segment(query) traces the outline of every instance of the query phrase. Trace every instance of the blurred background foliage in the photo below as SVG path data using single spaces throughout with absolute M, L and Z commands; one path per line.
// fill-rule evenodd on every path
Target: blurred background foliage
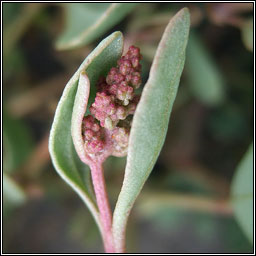
M 143 55 L 143 81 L 146 82 L 156 48 L 166 25 L 175 12 L 185 6 L 190 9 L 192 27 L 187 52 L 187 58 L 164 147 L 150 177 L 137 201 L 128 224 L 128 252 L 189 253 L 248 253 L 253 251 L 252 240 L 252 213 L 252 171 L 253 148 L 243 157 L 253 139 L 253 3 L 162 3 L 122 4 L 96 3 L 90 4 L 20 3 L 3 3 L 3 171 L 3 236 L 4 253 L 73 253 L 99 252 L 101 245 L 99 233 L 93 220 L 83 203 L 56 173 L 50 161 L 48 150 L 48 137 L 56 106 L 66 83 L 83 60 L 105 36 L 116 30 L 123 31 L 125 38 L 125 49 L 132 44 L 140 47 Z M 123 179 L 125 159 L 112 157 L 106 163 L 106 180 L 111 202 L 114 207 Z

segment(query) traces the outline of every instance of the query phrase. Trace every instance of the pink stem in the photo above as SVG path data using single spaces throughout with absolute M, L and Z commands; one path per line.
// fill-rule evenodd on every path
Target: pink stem
M 113 239 L 112 230 L 112 211 L 111 211 L 108 199 L 104 177 L 102 163 L 96 163 L 94 162 L 90 164 L 90 165 L 92 176 L 92 178 L 96 199 L 100 214 L 100 218 L 103 228 L 103 240 L 104 244 L 105 252 L 110 253 L 114 253 L 115 251 L 114 243 Z

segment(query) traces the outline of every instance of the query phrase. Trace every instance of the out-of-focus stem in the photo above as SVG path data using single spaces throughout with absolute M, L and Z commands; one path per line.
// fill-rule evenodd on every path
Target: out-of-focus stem
M 96 199 L 100 214 L 100 220 L 102 224 L 102 233 L 104 245 L 105 252 L 110 253 L 114 253 L 115 251 L 112 232 L 112 213 L 110 207 L 106 189 L 102 165 L 102 163 L 91 163 L 90 165 L 92 176 L 92 178 Z
M 232 215 L 233 211 L 228 198 L 212 198 L 204 196 L 199 196 L 184 194 L 173 193 L 167 192 L 149 192 L 145 191 L 138 201 L 137 208 L 137 213 L 142 216 L 145 216 L 145 214 L 151 214 L 160 209 L 164 207 L 168 208 L 169 207 L 180 209 L 183 209 L 188 211 L 203 212 L 210 213 L 214 214 L 227 215 L 227 216 Z

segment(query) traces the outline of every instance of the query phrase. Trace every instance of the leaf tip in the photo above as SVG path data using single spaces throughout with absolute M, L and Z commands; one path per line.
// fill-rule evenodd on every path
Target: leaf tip
M 181 14 L 179 15 L 183 14 L 186 15 L 190 15 L 189 8 L 187 7 L 185 7 L 183 8 L 179 11 L 177 15 Z
M 175 14 L 176 18 L 180 18 L 183 19 L 188 23 L 190 23 L 190 13 L 189 8 L 186 7 L 182 8 L 176 15 Z
M 123 43 L 124 39 L 124 37 L 121 31 L 117 31 L 112 34 L 117 38 L 120 37 L 120 39 Z

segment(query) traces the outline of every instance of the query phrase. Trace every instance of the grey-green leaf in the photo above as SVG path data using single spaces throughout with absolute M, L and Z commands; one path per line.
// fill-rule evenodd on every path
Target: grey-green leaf
M 116 24 L 130 12 L 136 5 L 136 3 L 70 3 L 66 3 L 62 5 L 64 6 L 67 14 L 67 23 L 65 29 L 58 39 L 56 43 L 56 47 L 61 50 L 74 48 L 85 45 L 91 42 L 101 36 L 109 29 Z
M 251 144 L 248 150 L 242 159 L 238 166 L 232 182 L 231 191 L 231 201 L 234 211 L 234 213 L 241 227 L 251 242 L 253 239 L 253 144 Z
M 188 84 L 190 88 L 191 92 L 198 100 L 207 105 L 211 106 L 215 106 L 223 102 L 225 96 L 224 83 L 223 78 L 217 65 L 214 60 L 207 51 L 200 39 L 195 33 L 191 33 L 188 44 L 187 55 L 186 70 L 188 78 Z
M 127 162 L 123 184 L 114 213 L 113 222 L 113 233 L 117 249 L 117 251 L 121 251 L 123 246 L 123 236 L 128 216 L 136 198 L 140 192 L 152 169 L 157 159 L 163 145 L 168 128 L 169 118 L 176 95 L 185 59 L 185 52 L 189 33 L 190 21 L 189 12 L 186 7 L 172 18 L 165 31 L 157 50 L 150 72 L 149 78 L 144 88 L 141 98 L 134 116 L 132 126 L 129 143 Z
M 89 56 L 84 61 L 67 84 L 65 88 L 62 96 L 58 104 L 55 115 L 50 134 L 49 145 L 49 149 L 53 164 L 59 174 L 79 195 L 92 213 L 101 231 L 97 206 L 96 208 L 95 198 L 91 184 L 90 172 L 88 167 L 79 159 L 74 147 L 71 135 L 71 121 L 73 109 L 80 73 L 84 71 L 87 73 L 90 81 L 91 90 L 92 92 L 99 77 L 103 75 L 105 76 L 111 67 L 115 66 L 122 53 L 123 47 L 123 37 L 121 32 L 115 32 L 101 42 Z

